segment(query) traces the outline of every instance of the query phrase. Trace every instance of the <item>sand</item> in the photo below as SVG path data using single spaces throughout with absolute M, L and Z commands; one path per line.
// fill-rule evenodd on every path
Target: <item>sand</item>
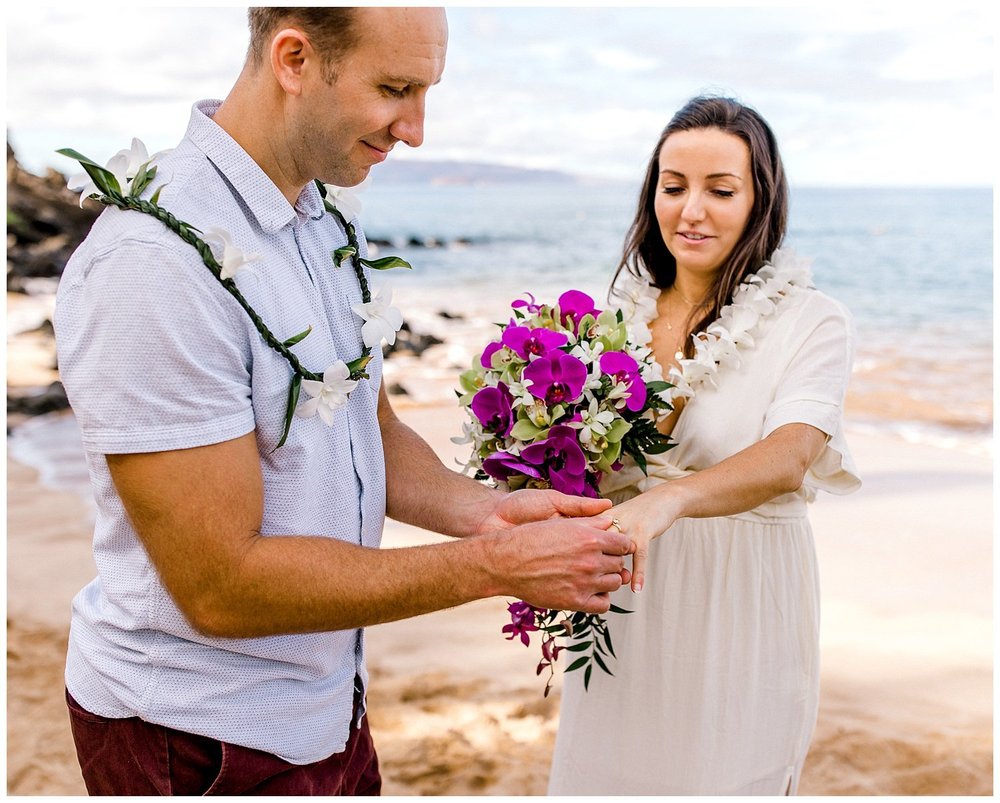
M 992 466 L 989 458 L 868 434 L 850 438 L 866 487 L 848 498 L 821 496 L 812 509 L 823 583 L 821 715 L 799 792 L 814 795 L 992 794 Z M 535 651 L 504 640 L 499 631 L 505 619 L 505 601 L 493 599 L 369 630 L 371 726 L 381 758 L 386 795 L 543 795 L 558 717 L 558 683 L 548 699 L 541 697 L 542 681 L 534 675 Z M 90 509 L 77 494 L 42 486 L 34 470 L 8 457 L 8 793 L 30 795 L 84 793 L 70 738 L 63 698 L 62 674 L 70 599 L 95 573 L 89 549 Z M 449 464 L 463 452 L 447 439 L 460 429 L 461 413 L 451 406 L 402 403 L 397 410 Z M 431 541 L 442 537 L 389 521 L 384 541 L 387 548 Z

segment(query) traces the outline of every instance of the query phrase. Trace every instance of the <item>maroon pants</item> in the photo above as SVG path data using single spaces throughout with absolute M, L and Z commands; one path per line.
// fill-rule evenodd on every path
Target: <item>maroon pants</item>
M 92 795 L 329 795 L 372 796 L 380 795 L 381 783 L 377 759 L 366 716 L 360 728 L 352 726 L 345 750 L 313 764 L 294 765 L 272 754 L 149 723 L 139 718 L 113 719 L 98 716 L 83 709 L 67 691 L 66 695 L 74 741 L 88 793 Z M 360 699 L 356 695 L 355 714 Z

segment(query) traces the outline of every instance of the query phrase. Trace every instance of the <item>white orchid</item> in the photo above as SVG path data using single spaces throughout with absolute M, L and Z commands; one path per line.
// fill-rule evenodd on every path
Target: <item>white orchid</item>
M 114 175 L 122 194 L 127 195 L 129 191 L 129 184 L 138 174 L 143 167 L 155 160 L 159 153 L 151 159 L 143 142 L 137 138 L 133 138 L 130 148 L 121 150 L 112 157 L 106 165 L 106 169 Z M 80 192 L 80 206 L 86 198 L 102 193 L 86 171 L 73 175 L 68 181 L 67 186 L 71 191 Z
M 384 338 L 391 346 L 395 341 L 396 335 L 403 323 L 403 318 L 401 313 L 397 308 L 390 306 L 392 295 L 391 287 L 384 285 L 377 289 L 371 301 L 353 306 L 351 310 L 366 321 L 361 330 L 362 338 L 366 346 L 370 348 L 378 346 Z
M 323 375 L 323 380 L 303 380 L 301 384 L 303 389 L 312 397 L 300 405 L 296 410 L 296 415 L 307 418 L 317 414 L 328 427 L 333 425 L 335 412 L 348 403 L 348 393 L 354 390 L 359 381 L 350 379 L 350 370 L 342 360 L 338 360 L 327 368 Z
M 235 245 L 231 235 L 224 229 L 217 227 L 211 227 L 204 231 L 202 237 L 210 246 L 215 257 L 221 266 L 220 278 L 225 279 L 231 279 L 249 263 L 258 261 L 263 257 L 259 254 L 245 252 Z
M 364 180 L 354 187 L 345 187 L 329 184 L 324 184 L 328 200 L 338 209 L 347 221 L 351 221 L 360 215 L 363 205 L 360 195 L 371 185 L 371 173 Z
M 617 418 L 616 414 L 609 410 L 600 410 L 598 400 L 592 399 L 587 410 L 581 411 L 581 420 L 577 422 L 571 422 L 569 426 L 579 429 L 579 441 L 588 446 L 600 442 L 607 434 Z

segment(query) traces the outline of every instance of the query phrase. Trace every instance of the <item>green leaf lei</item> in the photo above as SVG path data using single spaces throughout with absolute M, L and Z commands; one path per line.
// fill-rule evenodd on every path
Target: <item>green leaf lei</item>
M 159 194 L 164 185 L 157 189 L 148 201 L 139 197 L 155 177 L 157 168 L 148 161 L 141 165 L 127 188 L 122 188 L 114 173 L 74 150 L 67 148 L 56 152 L 79 162 L 101 193 L 90 195 L 103 204 L 150 215 L 161 221 L 164 225 L 197 250 L 204 264 L 226 290 L 242 307 L 267 345 L 282 356 L 290 365 L 292 372 L 282 435 L 275 449 L 283 445 L 287 439 L 303 380 L 323 381 L 322 375 L 304 368 L 290 348 L 300 342 L 311 332 L 311 327 L 285 340 L 275 336 L 243 296 L 232 278 L 222 278 L 222 268 L 199 229 L 179 220 L 172 214 L 158 205 Z M 370 303 L 371 297 L 363 266 L 377 271 L 400 267 L 411 268 L 410 264 L 398 257 L 392 256 L 371 260 L 360 257 L 360 248 L 355 228 L 328 199 L 326 189 L 322 182 L 315 180 L 323 199 L 325 210 L 337 219 L 346 233 L 348 245 L 331 252 L 334 265 L 339 268 L 346 260 L 351 260 L 361 291 L 363 303 Z M 365 369 L 372 358 L 371 348 L 365 345 L 359 357 L 347 363 L 350 379 L 358 380 L 370 378 Z

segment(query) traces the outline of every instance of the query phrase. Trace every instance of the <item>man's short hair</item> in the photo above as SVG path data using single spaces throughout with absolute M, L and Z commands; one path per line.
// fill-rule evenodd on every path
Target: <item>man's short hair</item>
M 355 9 L 351 7 L 251 7 L 248 11 L 248 20 L 250 31 L 249 61 L 255 67 L 259 66 L 266 57 L 272 35 L 283 27 L 291 26 L 301 29 L 320 55 L 325 80 L 332 81 L 336 76 L 336 64 L 356 43 L 358 35 L 355 24 Z

